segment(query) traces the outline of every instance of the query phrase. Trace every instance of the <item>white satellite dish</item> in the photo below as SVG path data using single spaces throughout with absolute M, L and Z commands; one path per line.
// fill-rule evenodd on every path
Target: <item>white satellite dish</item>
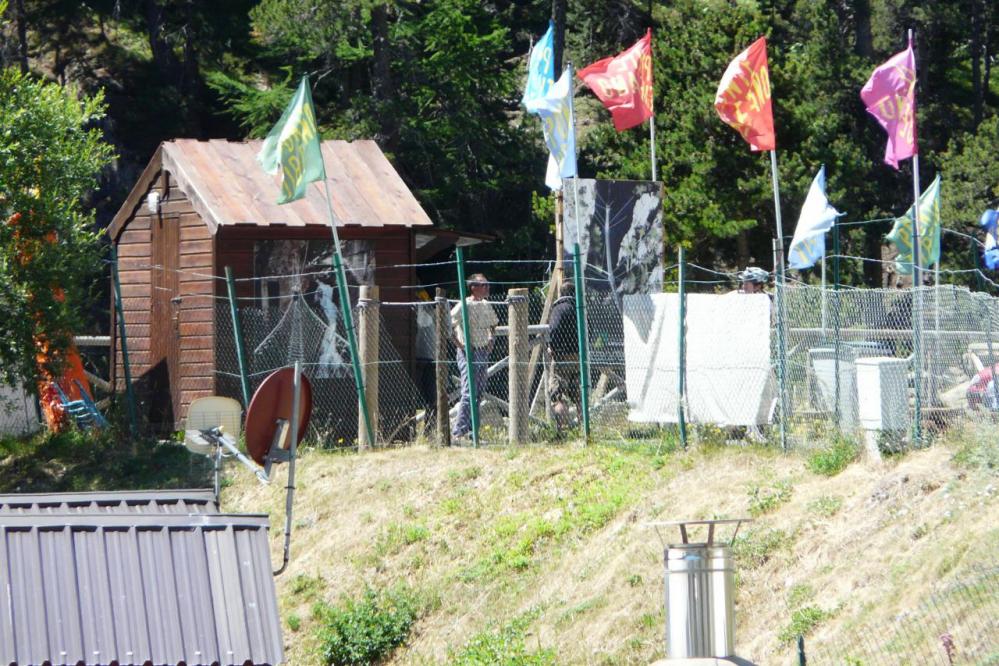
M 185 427 L 185 445 L 191 452 L 202 455 L 210 455 L 214 452 L 216 444 L 205 438 L 202 431 L 220 428 L 230 437 L 234 440 L 238 440 L 241 430 L 242 408 L 239 402 L 231 398 L 216 396 L 210 396 L 194 400 L 189 407 Z

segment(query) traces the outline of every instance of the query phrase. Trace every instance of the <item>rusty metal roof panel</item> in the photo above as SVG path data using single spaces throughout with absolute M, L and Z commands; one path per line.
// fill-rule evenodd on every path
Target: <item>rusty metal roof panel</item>
M 105 514 L 138 513 L 163 514 L 167 513 L 184 514 L 219 513 L 212 489 L 198 490 L 163 490 L 96 492 L 0 494 L 0 515 L 75 514 L 101 513 Z
M 279 178 L 265 173 L 255 159 L 263 141 L 232 142 L 224 140 L 201 141 L 190 139 L 180 139 L 163 143 L 163 168 L 171 174 L 179 187 L 190 199 L 195 209 L 213 230 L 225 225 L 248 224 L 263 226 L 282 225 L 292 227 L 329 224 L 324 183 L 309 183 L 304 199 L 281 205 L 276 203 L 280 191 Z M 431 220 L 374 141 L 323 141 L 322 147 L 332 206 L 339 227 L 351 225 L 370 227 L 394 226 L 411 227 L 433 227 Z
M 0 663 L 11 666 L 79 664 L 93 666 L 150 664 L 154 666 L 275 665 L 283 662 L 283 646 L 267 538 L 268 523 L 266 516 L 202 515 L 0 515 L 3 540 L 0 544 Z

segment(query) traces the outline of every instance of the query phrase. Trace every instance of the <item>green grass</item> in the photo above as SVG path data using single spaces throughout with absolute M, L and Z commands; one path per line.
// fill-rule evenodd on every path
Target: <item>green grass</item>
M 748 510 L 751 516 L 755 518 L 773 511 L 790 500 L 792 493 L 792 487 L 789 480 L 782 480 L 770 485 L 751 485 L 748 491 L 749 499 Z
M 790 623 L 782 628 L 778 634 L 778 640 L 785 645 L 793 644 L 799 636 L 806 636 L 823 622 L 832 616 L 831 612 L 810 605 L 799 608 L 792 611 Z
M 449 652 L 448 665 L 453 666 L 552 666 L 558 662 L 553 650 L 539 648 L 532 651 L 527 645 L 526 632 L 531 623 L 540 612 L 536 610 L 521 615 L 505 625 L 476 634 L 459 650 Z
M 0 492 L 43 492 L 206 487 L 211 485 L 211 468 L 206 457 L 193 455 L 173 440 L 161 443 L 149 438 L 132 439 L 116 428 L 102 431 L 82 431 L 73 428 L 61 433 L 43 432 L 28 438 L 0 438 L 0 450 L 4 471 L 0 478 Z
M 522 469 L 515 470 L 493 489 L 494 496 L 484 501 L 502 502 L 510 493 L 519 496 L 526 492 L 542 492 L 532 509 L 500 515 L 490 524 L 482 525 L 482 553 L 458 576 L 465 581 L 491 579 L 510 571 L 523 572 L 531 568 L 552 548 L 574 537 L 583 536 L 603 528 L 636 500 L 658 472 L 654 469 L 652 453 L 623 451 L 608 447 L 593 447 L 589 449 L 569 452 L 557 473 L 538 476 Z M 558 489 L 556 494 L 543 492 L 533 486 L 555 483 Z M 445 506 L 443 510 L 449 513 L 453 507 Z
M 842 507 L 843 501 L 841 497 L 833 496 L 821 496 L 808 503 L 806 507 L 807 511 L 824 518 L 829 518 L 835 515 Z
M 737 564 L 737 568 L 754 569 L 763 566 L 777 554 L 790 546 L 792 539 L 787 532 L 777 529 L 764 529 L 747 532 L 737 537 L 733 545 L 733 551 Z
M 856 444 L 849 440 L 842 437 L 835 437 L 828 447 L 821 449 L 810 455 L 807 461 L 807 468 L 815 474 L 832 477 L 843 471 L 846 467 L 857 459 L 859 450 Z

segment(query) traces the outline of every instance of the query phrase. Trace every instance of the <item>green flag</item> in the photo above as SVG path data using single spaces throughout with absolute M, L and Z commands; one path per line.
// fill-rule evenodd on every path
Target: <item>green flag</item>
M 313 103 L 307 75 L 302 80 L 294 96 L 278 122 L 268 135 L 257 158 L 266 172 L 274 174 L 281 171 L 281 196 L 276 203 L 283 204 L 305 197 L 307 183 L 325 179 L 325 171 L 320 147 Z
M 932 183 L 919 197 L 920 237 L 920 268 L 927 268 L 939 260 L 941 225 L 939 192 L 940 186 L 940 178 L 939 173 Z M 912 231 L 914 208 L 910 207 L 905 215 L 896 219 L 894 226 L 890 233 L 886 236 L 886 240 L 896 245 L 899 251 L 896 261 L 896 267 L 899 273 L 907 275 L 912 274 Z

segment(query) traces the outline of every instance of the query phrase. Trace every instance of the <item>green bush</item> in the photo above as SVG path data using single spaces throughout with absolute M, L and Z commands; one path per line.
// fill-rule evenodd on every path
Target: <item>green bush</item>
M 825 620 L 831 617 L 831 613 L 815 606 L 806 606 L 793 610 L 790 624 L 782 628 L 778 635 L 778 639 L 785 644 L 793 644 L 799 636 L 806 636 Z
M 376 591 L 368 587 L 360 600 L 346 599 L 335 607 L 321 602 L 314 607 L 314 614 L 321 623 L 318 633 L 323 664 L 330 666 L 351 666 L 375 663 L 387 657 L 406 640 L 413 624 L 417 618 L 419 605 L 415 593 L 407 587 L 401 586 L 387 590 Z
M 807 462 L 808 469 L 816 474 L 827 476 L 835 476 L 841 472 L 858 457 L 858 447 L 849 440 L 838 438 L 827 448 L 817 451 L 810 456 Z

